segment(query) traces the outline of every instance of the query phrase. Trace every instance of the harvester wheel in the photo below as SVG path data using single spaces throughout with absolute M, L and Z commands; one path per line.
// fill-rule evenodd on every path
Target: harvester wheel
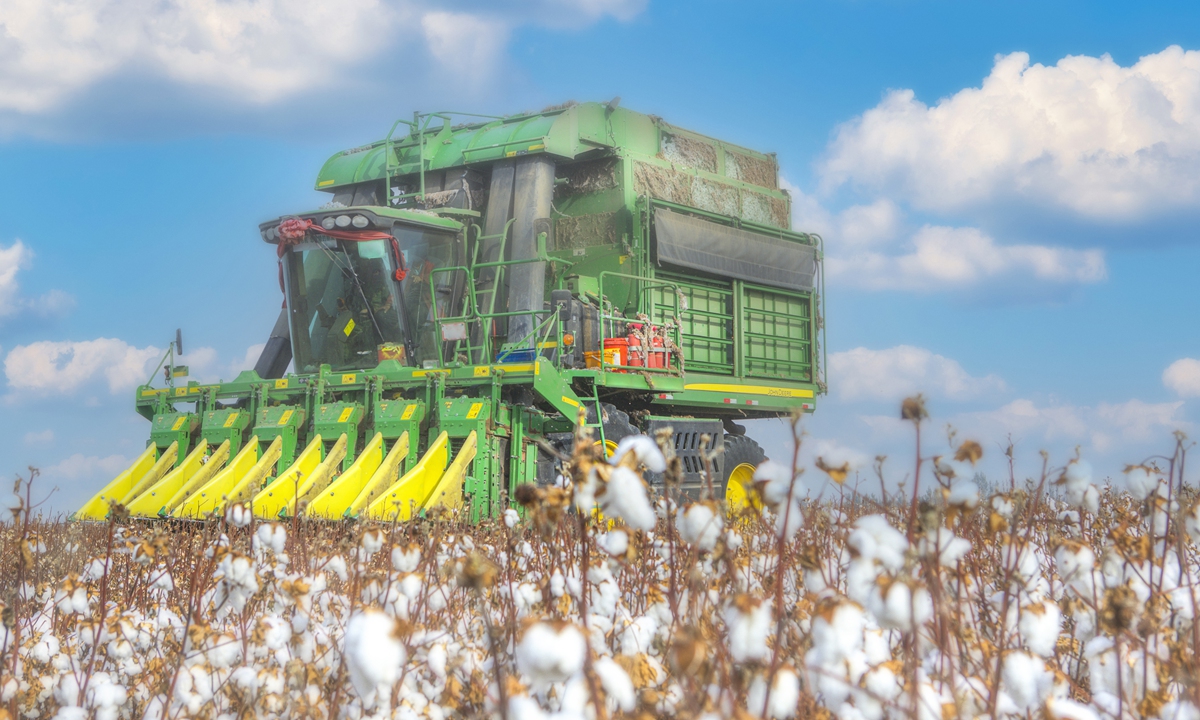
M 726 433 L 724 440 L 723 468 L 720 486 L 714 489 L 729 505 L 732 510 L 737 511 L 754 502 L 751 493 L 753 475 L 758 465 L 766 459 L 763 449 L 752 439 L 745 435 L 733 435 Z

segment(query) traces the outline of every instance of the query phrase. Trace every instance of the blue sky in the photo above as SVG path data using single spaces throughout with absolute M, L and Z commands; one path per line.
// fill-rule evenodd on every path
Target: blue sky
M 888 454 L 895 482 L 911 464 L 911 431 L 894 419 L 900 398 L 918 390 L 929 396 L 935 453 L 946 423 L 984 442 L 988 475 L 1003 475 L 999 446 L 1012 434 L 1024 472 L 1032 472 L 1044 447 L 1061 465 L 1078 447 L 1103 476 L 1169 447 L 1176 428 L 1194 435 L 1200 371 L 1194 272 L 1200 265 L 1200 10 L 1192 3 L 873 2 L 658 2 L 654 0 L 539 0 L 531 3 L 406 0 L 250 0 L 210 5 L 124 0 L 20 1 L 0 13 L 0 327 L 0 472 L 13 473 L 35 464 L 58 491 L 48 508 L 73 509 L 144 444 L 149 425 L 133 413 L 130 389 L 148 373 L 177 326 L 183 327 L 190 363 L 203 377 L 230 377 L 252 361 L 278 310 L 274 257 L 255 232 L 258 221 L 324 202 L 311 188 L 316 170 L 329 153 L 379 137 L 395 117 L 433 108 L 504 114 L 564 101 L 621 98 L 625 106 L 778 156 L 795 201 L 795 224 L 827 238 L 830 392 L 807 425 L 806 457 L 848 458 L 865 469 L 876 454 Z M 753 429 L 773 456 L 788 454 L 782 426 L 767 421 Z

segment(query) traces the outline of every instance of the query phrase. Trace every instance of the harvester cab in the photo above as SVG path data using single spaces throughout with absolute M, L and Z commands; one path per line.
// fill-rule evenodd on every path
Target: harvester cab
M 284 306 L 257 365 L 228 382 L 152 381 L 136 389 L 135 406 L 152 424 L 146 451 L 74 515 L 80 519 L 103 520 L 117 503 L 132 515 L 200 519 L 220 514 L 232 503 L 247 503 L 258 517 L 368 518 L 403 521 L 441 507 L 474 521 L 502 513 L 519 484 L 552 482 L 561 469 L 547 447 L 569 452 L 580 419 L 609 452 L 627 435 L 668 430 L 690 494 L 712 493 L 740 503 L 763 452 L 736 420 L 812 411 L 823 384 L 820 237 L 790 229 L 790 198 L 779 186 L 775 157 L 693 133 L 613 104 L 585 103 L 455 125 L 451 113 L 420 114 L 394 125 L 384 139 L 331 156 L 318 175 L 315 188 L 333 196 L 318 209 L 270 220 L 258 229 L 276 255 Z

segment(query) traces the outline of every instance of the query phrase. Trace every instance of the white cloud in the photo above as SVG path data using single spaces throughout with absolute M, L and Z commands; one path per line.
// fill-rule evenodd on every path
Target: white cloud
M 0 247 L 0 319 L 13 316 L 26 311 L 42 316 L 58 314 L 72 307 L 75 303 L 71 296 L 59 290 L 53 290 L 39 298 L 29 298 L 21 296 L 17 273 L 28 268 L 33 258 L 33 253 L 21 240 L 16 240 L 10 247 Z
M 1069 285 L 1095 283 L 1105 279 L 1107 274 L 1104 252 L 1096 249 L 1082 250 L 1023 244 L 1001 245 L 977 228 L 926 225 L 917 231 L 899 254 L 854 250 L 844 253 L 832 253 L 827 262 L 829 275 L 844 283 L 875 290 L 904 290 L 927 292 L 949 289 L 964 289 L 1003 279 L 1030 281 L 1052 285 Z
M 94 456 L 85 456 L 79 452 L 68 457 L 56 464 L 42 470 L 42 474 L 47 480 L 70 481 L 111 479 L 126 468 L 130 461 L 122 455 L 112 455 L 104 457 Z
M 466 13 L 442 12 L 427 12 L 420 20 L 426 42 L 433 57 L 452 77 L 473 87 L 477 87 L 493 73 L 495 60 L 501 53 L 507 43 L 509 32 L 508 23 L 498 18 L 489 18 Z
M 68 394 L 95 380 L 105 380 L 111 393 L 128 390 L 145 381 L 162 351 L 153 347 L 137 348 L 117 339 L 100 338 L 95 340 L 74 342 L 68 341 L 41 341 L 13 348 L 5 358 L 4 367 L 8 386 L 12 391 L 57 394 Z
M 216 91 L 251 105 L 263 105 L 340 81 L 362 78 L 353 70 L 384 53 L 421 40 L 423 32 L 435 59 L 455 70 L 477 71 L 470 63 L 491 65 L 506 43 L 509 24 L 533 23 L 561 26 L 581 26 L 607 16 L 625 20 L 641 11 L 646 0 L 548 0 L 532 7 L 518 3 L 494 3 L 487 14 L 454 11 L 457 4 L 423 0 L 143 0 L 17 0 L 0 4 L 0 109 L 34 115 L 51 110 L 98 83 L 124 73 L 160 78 L 187 87 Z
M 1100 403 L 1094 407 L 1064 404 L 1040 406 L 1028 399 L 1018 399 L 996 410 L 964 414 L 953 419 L 952 423 L 961 430 L 983 437 L 998 439 L 1011 433 L 1015 439 L 1023 441 L 1029 451 L 1029 443 L 1080 443 L 1101 454 L 1138 444 L 1153 442 L 1165 444 L 1170 442 L 1170 433 L 1177 429 L 1187 428 L 1191 425 L 1181 416 L 1182 402 L 1150 403 L 1135 399 L 1120 403 Z
M 27 265 L 31 257 L 31 252 L 19 240 L 9 247 L 0 247 L 0 317 L 16 314 L 19 305 L 18 298 L 18 287 L 17 275 L 20 270 Z
M 905 345 L 882 350 L 873 350 L 863 347 L 831 354 L 829 358 L 831 385 L 843 400 L 877 400 L 898 402 L 905 397 L 920 392 L 930 397 L 964 400 L 1005 391 L 1005 383 L 997 376 L 974 377 L 967 373 L 957 361 L 933 353 L 926 349 Z
M 904 198 L 920 208 L 947 211 L 1000 203 L 1014 198 L 1069 211 L 1090 219 L 1134 219 L 1167 210 L 1200 205 L 1200 175 L 1194 171 L 1200 159 L 1200 53 L 1171 46 L 1159 53 L 1145 56 L 1131 67 L 1121 67 L 1109 57 L 1067 56 L 1052 66 L 1030 65 L 1026 52 L 1000 56 L 981 87 L 964 89 L 930 107 L 915 99 L 913 90 L 893 90 L 880 104 L 840 128 L 821 169 L 828 187 L 850 182 Z
M 54 440 L 55 434 L 53 430 L 48 428 L 41 431 L 35 432 L 33 431 L 25 433 L 23 440 L 25 444 L 29 445 L 50 443 Z
M 1172 363 L 1162 374 L 1162 379 L 1164 386 L 1182 397 L 1200 397 L 1200 360 L 1189 358 L 1183 358 Z

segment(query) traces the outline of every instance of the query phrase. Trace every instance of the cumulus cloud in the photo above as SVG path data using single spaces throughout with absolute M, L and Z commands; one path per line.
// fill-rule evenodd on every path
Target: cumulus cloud
M 28 445 L 43 444 L 49 443 L 53 441 L 55 437 L 55 432 L 48 428 L 41 431 L 31 431 L 24 434 L 23 439 L 24 443 Z
M 1017 399 L 995 410 L 964 414 L 953 421 L 956 426 L 984 437 L 998 438 L 1008 434 L 1026 442 L 1076 442 L 1088 445 L 1097 452 L 1104 453 L 1121 446 L 1169 439 L 1170 433 L 1177 429 L 1189 428 L 1190 424 L 1181 416 L 1182 402 L 1150 403 L 1136 399 L 1120 403 L 1100 403 L 1093 407 L 1064 404 L 1039 405 L 1032 400 Z
M 212 91 L 251 106 L 261 106 L 351 78 L 362 79 L 356 69 L 388 52 L 425 42 L 434 59 L 456 72 L 490 66 L 505 46 L 509 25 L 533 22 L 559 26 L 578 26 L 609 16 L 624 20 L 640 12 L 646 0 L 547 0 L 531 7 L 520 3 L 493 3 L 482 13 L 476 3 L 423 0 L 346 0 L 334 3 L 311 0 L 18 0 L 0 4 L 0 110 L 26 114 L 44 114 L 101 82 L 123 74 L 153 77 L 185 87 Z
M 106 457 L 84 455 L 80 453 L 76 453 L 53 465 L 43 469 L 42 474 L 46 480 L 71 481 L 110 479 L 125 469 L 131 461 L 123 456 L 114 454 Z
M 138 348 L 118 339 L 101 338 L 87 341 L 41 341 L 13 348 L 4 359 L 4 371 L 10 391 L 52 394 L 65 394 L 73 392 L 93 381 L 104 381 L 112 394 L 130 389 L 146 381 L 155 361 L 161 356 L 162 351 L 154 347 Z
M 1002 245 L 977 228 L 925 225 L 893 254 L 874 251 L 853 251 L 831 255 L 827 261 L 828 274 L 843 283 L 875 290 L 904 290 L 926 292 L 950 289 L 976 288 L 983 284 L 1004 280 L 1062 286 L 1096 283 L 1108 277 L 1104 252 L 1096 249 L 1082 250 L 1027 244 Z
M 38 298 L 28 298 L 21 295 L 17 276 L 21 270 L 28 268 L 33 258 L 33 253 L 22 241 L 18 240 L 8 247 L 0 247 L 0 320 L 27 311 L 43 316 L 57 314 L 71 307 L 73 303 L 72 297 L 62 291 L 54 290 Z
M 1189 358 L 1184 358 L 1174 362 L 1163 372 L 1162 379 L 1164 386 L 1182 397 L 1200 397 L 1200 360 Z
M 902 198 L 925 210 L 954 211 L 996 204 L 1014 199 L 1069 212 L 1091 220 L 1133 220 L 1166 210 L 1197 207 L 1200 202 L 1200 176 L 1194 170 L 1200 160 L 1200 53 L 1172 46 L 1124 68 L 1108 57 L 1068 56 L 1051 66 L 1032 64 L 1023 51 L 999 57 L 980 87 L 964 89 L 930 107 L 917 99 L 912 90 L 893 90 L 880 104 L 840 128 L 820 169 L 827 187 L 851 183 Z
M 979 377 L 972 376 L 956 361 L 925 349 L 906 345 L 880 350 L 874 350 L 863 347 L 831 354 L 829 358 L 831 385 L 844 401 L 868 400 L 897 401 L 920 391 L 929 396 L 965 400 L 1005 391 L 1004 381 L 994 375 Z
M 428 12 L 421 19 L 421 26 L 431 54 L 441 67 L 455 79 L 478 87 L 491 73 L 494 58 L 498 57 L 508 40 L 509 28 L 506 22 L 498 19 L 491 19 L 467 13 L 443 12 Z

